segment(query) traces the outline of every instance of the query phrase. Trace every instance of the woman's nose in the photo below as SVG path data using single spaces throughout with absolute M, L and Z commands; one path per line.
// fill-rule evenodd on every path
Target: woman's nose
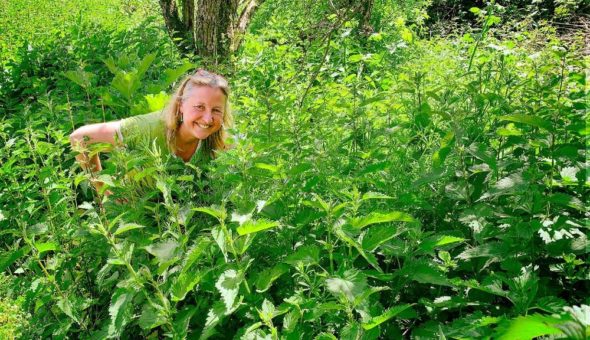
M 205 122 L 206 123 L 212 123 L 213 119 L 213 115 L 211 110 L 206 110 L 205 114 L 203 115 L 203 119 Z

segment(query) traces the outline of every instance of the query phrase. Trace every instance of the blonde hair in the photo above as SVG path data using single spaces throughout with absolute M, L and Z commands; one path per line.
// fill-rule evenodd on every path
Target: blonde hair
M 217 150 L 223 150 L 228 149 L 225 141 L 228 136 L 226 130 L 233 123 L 233 119 L 229 105 L 229 96 L 230 92 L 229 85 L 226 79 L 220 75 L 199 68 L 195 73 L 184 78 L 176 90 L 163 112 L 163 117 L 166 127 L 166 137 L 168 146 L 173 153 L 177 151 L 176 141 L 178 129 L 182 123 L 180 108 L 183 100 L 192 89 L 199 86 L 207 86 L 220 89 L 225 96 L 225 108 L 221 128 L 201 142 L 201 152 L 213 158 Z

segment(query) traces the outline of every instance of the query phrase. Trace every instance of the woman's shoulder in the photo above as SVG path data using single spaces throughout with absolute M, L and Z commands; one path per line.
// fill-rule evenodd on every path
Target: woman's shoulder
M 164 124 L 163 115 L 162 111 L 157 111 L 149 113 L 130 117 L 121 120 L 121 129 L 127 129 L 131 128 L 136 129 L 140 129 L 148 127 L 151 127 Z
M 162 111 L 157 111 L 155 112 L 134 116 L 120 120 L 120 135 L 123 143 L 128 145 L 135 144 L 141 140 L 146 139 L 152 140 L 157 139 L 159 143 L 164 142 L 166 129 Z

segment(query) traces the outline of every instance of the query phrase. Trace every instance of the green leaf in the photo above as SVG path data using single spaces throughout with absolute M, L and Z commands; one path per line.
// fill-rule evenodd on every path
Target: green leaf
M 377 260 L 372 253 L 365 252 L 361 245 L 343 230 L 341 225 L 336 224 L 334 227 L 334 232 L 337 237 L 344 242 L 351 246 L 355 248 L 364 259 L 374 268 L 380 272 L 383 272 L 379 265 Z
M 466 241 L 466 239 L 458 237 L 445 235 L 435 235 L 423 240 L 419 246 L 422 251 L 427 252 L 432 252 L 435 248 L 443 246 L 454 243 Z
M 210 215 L 221 221 L 221 220 L 225 220 L 227 217 L 226 210 L 222 207 L 216 206 L 214 205 L 210 207 L 202 207 L 194 208 L 191 210 L 202 212 Z
M 356 322 L 354 322 L 343 327 L 340 333 L 340 340 L 358 340 L 363 339 L 364 332 L 360 325 Z
M 227 312 L 223 303 L 218 300 L 208 312 L 203 331 L 202 331 L 200 339 L 206 339 L 212 336 L 215 332 L 214 327 L 221 321 L 223 317 Z
M 168 240 L 158 243 L 153 244 L 146 247 L 145 248 L 146 251 L 153 255 L 157 258 L 159 263 L 167 262 L 179 255 L 179 244 L 176 240 L 168 239 Z
M 350 269 L 345 271 L 341 277 L 334 277 L 326 280 L 326 288 L 337 297 L 344 296 L 350 303 L 354 302 L 356 297 L 364 292 L 367 287 L 367 280 L 363 273 L 355 269 Z
M 0 258 L 0 272 L 4 271 L 7 268 L 20 258 L 28 254 L 31 250 L 30 246 L 25 246 L 16 250 L 3 253 L 1 257 Z
M 409 304 L 404 304 L 391 308 L 381 315 L 373 318 L 367 322 L 362 324 L 362 326 L 365 330 L 369 330 L 376 327 L 394 317 L 412 306 Z
M 294 330 L 298 323 L 301 316 L 299 309 L 295 308 L 294 308 L 284 316 L 283 321 L 283 331 L 290 332 Z
M 296 266 L 300 262 L 304 265 L 309 265 L 319 263 L 320 250 L 317 246 L 313 245 L 305 245 L 297 248 L 295 252 L 287 256 L 283 262 Z
M 404 265 L 401 271 L 398 271 L 399 274 L 406 276 L 412 280 L 420 283 L 442 285 L 447 286 L 451 286 L 447 278 L 437 269 L 435 265 L 425 261 L 407 261 Z
M 75 83 L 81 87 L 85 89 L 88 89 L 91 85 L 91 80 L 94 76 L 94 74 L 87 72 L 83 71 L 85 70 L 77 69 L 79 70 L 72 71 L 68 71 L 64 73 L 64 76 Z
M 280 169 L 278 166 L 270 164 L 264 163 L 256 163 L 255 166 L 256 167 L 260 169 L 262 169 L 270 171 L 272 173 L 277 173 Z
M 543 336 L 562 334 L 562 331 L 556 326 L 563 321 L 555 318 L 536 314 L 532 315 L 520 316 L 510 321 L 508 325 L 504 327 L 499 327 L 499 331 L 494 338 L 498 338 L 500 340 L 527 340 Z
M 180 339 L 187 339 L 188 328 L 192 317 L 198 309 L 193 306 L 185 306 L 183 309 L 176 313 L 173 323 L 175 333 L 175 337 L 177 337 Z
M 500 259 L 504 258 L 504 256 L 508 255 L 507 249 L 507 245 L 502 242 L 490 242 L 471 248 L 465 250 L 456 257 L 460 259 L 467 260 L 474 258 L 481 257 L 496 257 Z
M 229 269 L 220 275 L 220 276 L 215 285 L 222 297 L 222 300 L 225 306 L 226 310 L 232 310 L 239 291 L 239 287 L 244 277 L 237 271 L 233 269 Z
M 181 273 L 186 273 L 191 271 L 191 267 L 196 263 L 206 250 L 208 250 L 212 243 L 210 239 L 204 237 L 200 237 L 200 238 L 196 240 L 194 244 L 190 247 L 186 254 L 183 258 L 182 268 Z
M 466 149 L 468 153 L 482 161 L 487 164 L 493 169 L 497 169 L 496 159 L 494 154 L 490 151 L 488 149 L 484 144 L 478 143 L 474 143 Z
M 280 263 L 269 269 L 267 269 L 259 273 L 257 277 L 255 283 L 257 293 L 262 293 L 266 291 L 271 287 L 272 283 L 278 279 L 282 275 L 289 271 L 289 268 L 286 264 Z
M 245 222 L 237 228 L 238 235 L 244 235 L 252 233 L 280 226 L 279 222 L 263 219 L 258 220 L 249 220 Z
M 126 224 L 121 224 L 114 233 L 114 236 L 117 236 L 125 232 L 130 230 L 144 228 L 145 226 L 134 223 L 124 223 Z
M 121 71 L 117 73 L 112 81 L 111 86 L 115 89 L 124 97 L 128 100 L 132 100 L 131 99 L 140 86 L 140 81 L 138 75 L 134 72 L 128 73 L 130 72 Z
M 201 272 L 196 271 L 192 272 L 182 272 L 173 282 L 171 289 L 171 293 L 172 301 L 176 302 L 184 300 L 188 292 L 192 291 L 195 286 L 200 282 L 203 276 Z
M 511 115 L 507 115 L 498 117 L 499 120 L 509 121 L 514 122 L 521 123 L 548 130 L 552 130 L 552 126 L 550 122 L 536 116 L 520 114 L 513 114 Z
M 393 197 L 381 193 L 375 192 L 368 192 L 364 194 L 363 193 L 361 200 L 378 199 L 393 199 Z
M 117 337 L 121 336 L 125 326 L 130 321 L 132 313 L 132 301 L 135 293 L 125 288 L 118 288 L 112 296 L 110 305 L 108 310 L 111 320 L 108 330 L 109 337 Z
M 354 228 L 361 229 L 373 224 L 391 222 L 415 222 L 415 219 L 407 213 L 397 211 L 385 213 L 373 212 L 366 216 L 358 218 L 354 218 L 351 220 L 351 224 Z
M 350 56 L 349 55 L 348 61 L 352 63 L 356 63 L 362 60 L 363 59 L 363 55 L 361 54 L 354 54 Z
M 59 297 L 57 304 L 60 310 L 77 323 L 81 323 L 79 318 L 78 313 L 75 308 L 71 301 L 68 299 L 63 297 Z
M 50 251 L 55 251 L 59 249 L 59 247 L 57 243 L 53 242 L 47 242 L 45 243 L 35 243 L 34 245 L 40 255 L 45 252 Z
M 370 251 L 375 250 L 378 246 L 390 240 L 396 236 L 402 233 L 405 229 L 390 225 L 379 225 L 368 229 L 367 233 L 363 236 L 362 241 L 362 246 L 365 250 Z
M 149 94 L 144 96 L 145 99 L 148 105 L 149 112 L 154 112 L 163 109 L 169 101 L 170 97 L 168 94 L 162 91 L 163 92 L 161 92 L 157 94 Z
M 142 78 L 147 71 L 149 67 L 155 59 L 156 58 L 156 54 L 154 53 L 150 53 L 143 58 L 137 68 L 137 74 L 139 78 Z
M 268 323 L 277 315 L 276 307 L 273 305 L 274 304 L 265 298 L 262 304 L 261 308 L 258 312 L 261 319 L 262 320 L 266 323 Z
M 139 318 L 138 323 L 141 328 L 145 330 L 149 330 L 164 324 L 167 322 L 165 314 L 164 309 L 161 305 L 153 305 L 149 303 L 145 303 L 143 307 L 141 315 Z
M 178 80 L 181 76 L 187 72 L 187 71 L 194 70 L 197 66 L 196 64 L 185 61 L 184 64 L 174 69 L 167 69 L 164 71 L 165 77 L 165 86 L 167 86 Z
M 379 292 L 386 290 L 390 290 L 390 288 L 388 287 L 383 286 L 379 287 L 370 287 L 364 291 L 360 295 L 356 296 L 353 305 L 355 307 L 362 303 L 373 294 Z

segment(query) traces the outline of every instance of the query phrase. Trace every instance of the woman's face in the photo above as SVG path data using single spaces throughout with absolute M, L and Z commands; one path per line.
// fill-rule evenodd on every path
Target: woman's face
M 225 96 L 221 89 L 207 86 L 198 86 L 191 89 L 184 97 L 180 108 L 180 112 L 183 116 L 183 121 L 181 128 L 183 137 L 194 138 L 202 140 L 207 138 L 212 134 L 218 131 L 221 127 L 225 110 Z

